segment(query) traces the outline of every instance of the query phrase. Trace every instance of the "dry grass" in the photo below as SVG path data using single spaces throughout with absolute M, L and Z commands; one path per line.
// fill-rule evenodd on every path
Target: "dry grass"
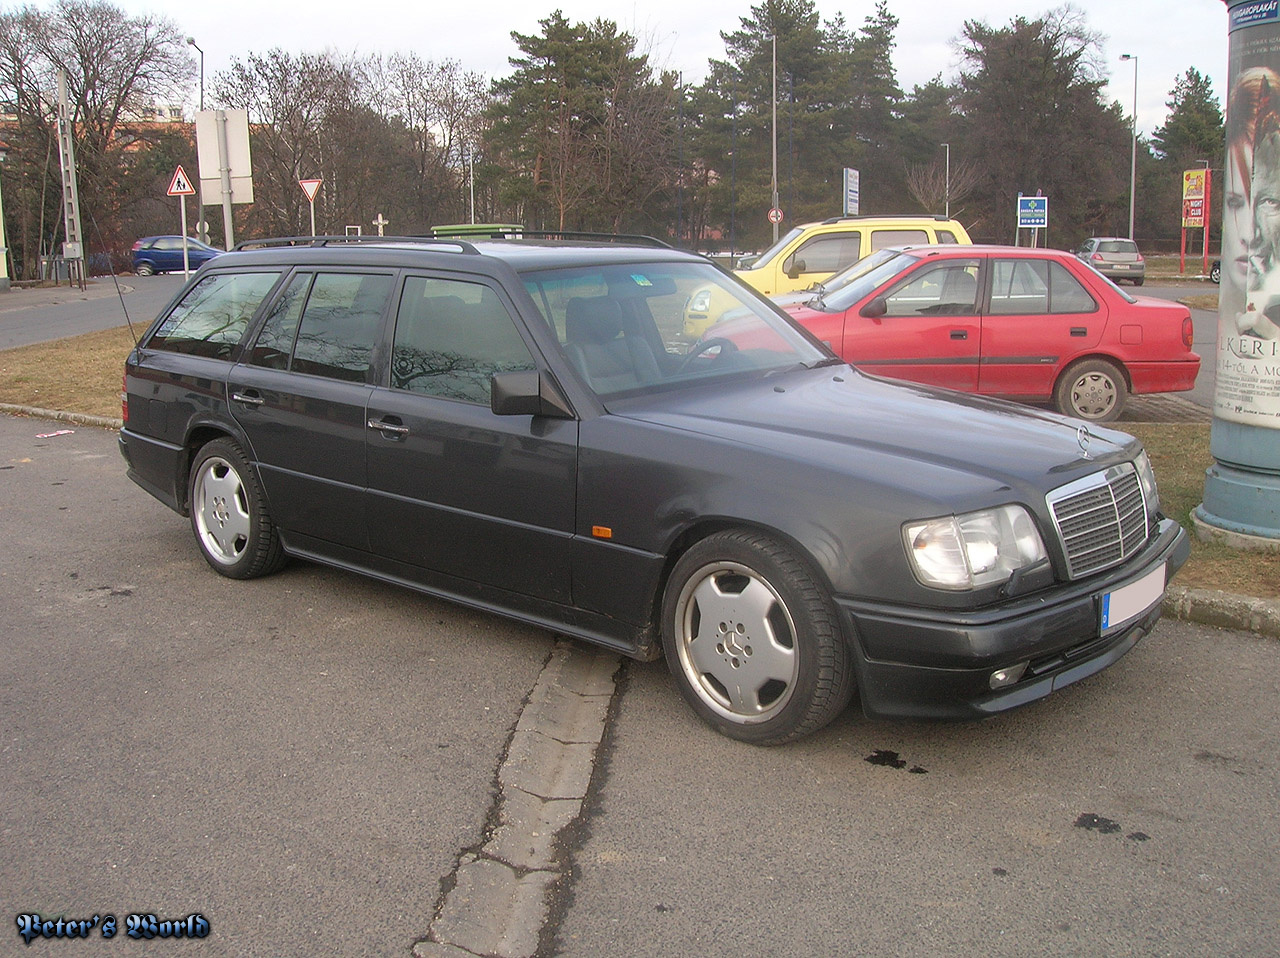
M 127 326 L 48 343 L 0 351 L 0 402 L 119 418 L 122 366 L 133 342 Z M 1205 471 L 1213 461 L 1209 453 L 1209 426 L 1205 424 L 1123 423 L 1121 428 L 1138 436 L 1148 448 L 1159 483 L 1164 510 L 1190 530 L 1190 513 L 1202 499 Z M 1280 553 L 1239 552 L 1217 543 L 1205 543 L 1193 537 L 1191 559 L 1175 581 L 1187 587 L 1218 589 L 1280 599 Z
M 1163 510 L 1189 530 L 1193 529 L 1190 513 L 1203 499 L 1205 471 L 1213 463 L 1209 450 L 1209 424 L 1123 423 L 1120 427 L 1142 439 L 1156 472 Z M 1280 598 L 1280 552 L 1255 552 L 1236 550 L 1219 543 L 1201 541 L 1193 535 L 1191 558 L 1175 581 L 1180 585 L 1191 588 L 1218 589 L 1266 598 Z
M 116 328 L 55 341 L 0 351 L 0 402 L 115 418 L 120 416 L 120 392 L 125 359 L 133 346 L 133 338 L 127 325 Z

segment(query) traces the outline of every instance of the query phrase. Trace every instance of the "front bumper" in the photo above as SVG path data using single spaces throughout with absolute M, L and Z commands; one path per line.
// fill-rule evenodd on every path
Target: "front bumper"
M 1102 599 L 1163 569 L 1166 583 L 1185 562 L 1190 552 L 1189 536 L 1176 522 L 1164 519 L 1145 549 L 1126 563 L 1089 579 L 971 613 L 915 609 L 837 599 L 842 621 L 855 656 L 862 707 L 867 716 L 882 718 L 972 719 L 985 717 L 1028 703 L 1108 667 L 1129 651 L 1160 617 L 1163 593 L 1117 626 L 1103 630 Z M 993 691 L 989 683 L 993 671 L 1030 663 L 1019 682 Z

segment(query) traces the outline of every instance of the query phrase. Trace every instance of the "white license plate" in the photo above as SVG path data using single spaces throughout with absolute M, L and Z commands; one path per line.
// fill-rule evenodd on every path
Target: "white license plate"
M 1103 595 L 1101 607 L 1101 631 L 1104 632 L 1122 625 L 1144 612 L 1162 598 L 1166 584 L 1166 568 L 1163 564 L 1138 580 L 1111 592 Z

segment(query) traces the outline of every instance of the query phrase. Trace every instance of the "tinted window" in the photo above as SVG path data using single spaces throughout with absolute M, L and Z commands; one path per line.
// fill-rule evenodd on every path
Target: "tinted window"
M 912 245 L 922 245 L 930 242 L 926 231 L 915 229 L 902 229 L 898 230 L 875 230 L 872 234 L 871 245 L 873 250 L 878 250 L 889 247 Z
M 281 275 L 278 271 L 277 272 L 222 273 L 205 277 L 188 292 L 157 329 L 146 345 L 152 348 L 218 358 L 228 358 L 247 328 L 250 320 Z
M 1094 300 L 1070 272 L 1059 263 L 1042 260 L 996 260 L 993 264 L 993 282 L 990 307 L 991 315 L 1036 315 L 1091 312 L 1097 308 Z
M 299 322 L 314 275 L 309 273 L 300 273 L 293 278 L 286 289 L 271 307 L 249 358 L 250 363 L 271 368 L 288 369 Z
M 490 396 L 490 379 L 493 373 L 534 369 L 534 361 L 512 319 L 493 290 L 482 284 L 411 276 L 405 282 L 398 310 L 392 358 L 391 385 L 395 388 L 425 393 L 439 397 L 488 404 Z
M 1099 243 L 1099 252 L 1110 253 L 1136 254 L 1137 250 L 1136 243 L 1126 240 L 1110 240 Z
M 861 257 L 861 240 L 860 233 L 854 232 L 816 238 L 802 245 L 783 265 L 784 272 L 798 269 L 802 272 L 834 272 L 858 261 Z
M 353 381 L 362 381 L 366 378 L 374 344 L 392 287 L 393 277 L 389 275 L 343 274 L 319 274 L 315 276 L 302 313 L 290 368 L 294 371 Z
M 946 244 L 957 245 L 958 241 L 955 235 L 951 230 L 936 230 L 936 242 L 939 244 Z

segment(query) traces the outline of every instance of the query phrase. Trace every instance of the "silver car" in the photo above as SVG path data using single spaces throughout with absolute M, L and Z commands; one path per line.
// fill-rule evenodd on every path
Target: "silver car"
M 1076 256 L 1088 263 L 1104 275 L 1114 281 L 1129 280 L 1136 286 L 1143 285 L 1145 274 L 1145 262 L 1134 241 L 1130 239 L 1110 237 L 1093 237 L 1086 240 L 1075 252 Z

